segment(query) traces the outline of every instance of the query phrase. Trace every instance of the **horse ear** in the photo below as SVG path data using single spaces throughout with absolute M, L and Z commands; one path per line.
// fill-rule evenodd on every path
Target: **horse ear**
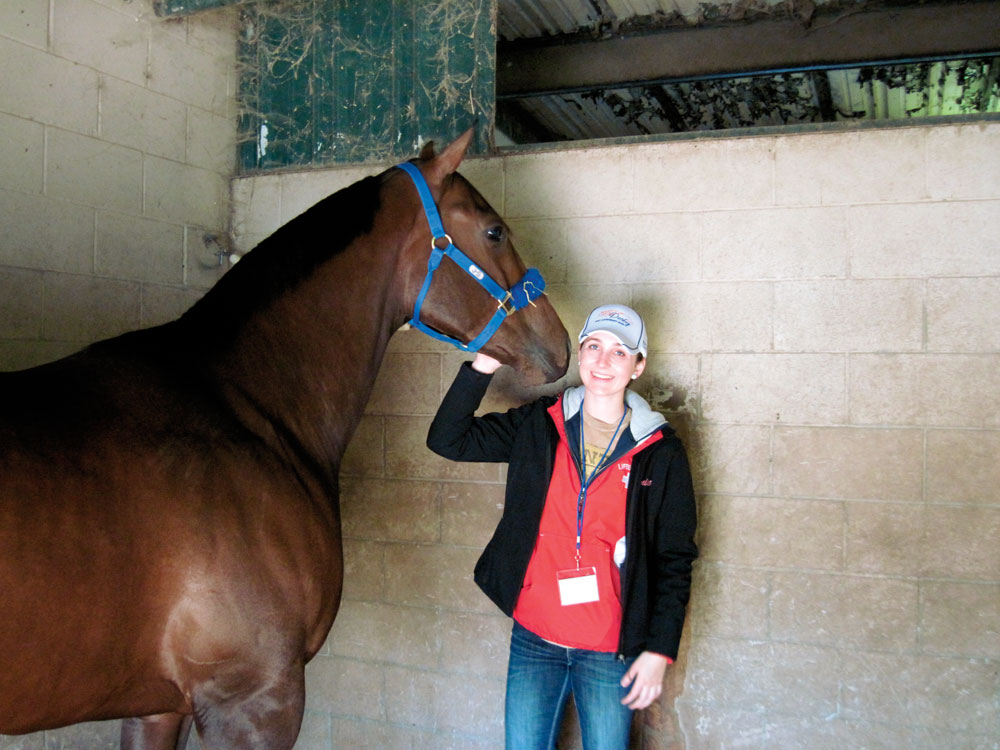
M 421 149 L 418 156 L 419 159 L 427 161 L 432 160 L 435 156 L 434 141 L 427 141 Z
M 447 176 L 455 172 L 463 159 L 474 135 L 474 128 L 470 128 L 444 149 L 438 156 L 434 157 L 431 167 L 432 172 L 437 179 L 442 180 Z

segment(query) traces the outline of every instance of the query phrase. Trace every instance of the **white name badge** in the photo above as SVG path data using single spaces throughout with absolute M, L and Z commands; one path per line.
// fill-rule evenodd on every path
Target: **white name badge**
M 585 567 L 583 568 L 566 570 L 557 572 L 557 580 L 559 589 L 561 606 L 565 606 L 598 601 L 599 597 L 596 571 L 596 567 Z

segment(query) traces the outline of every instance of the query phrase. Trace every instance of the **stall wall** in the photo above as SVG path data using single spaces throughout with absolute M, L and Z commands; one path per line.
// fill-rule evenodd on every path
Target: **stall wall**
M 652 333 L 650 366 L 636 388 L 669 417 L 689 446 L 699 492 L 701 549 L 681 659 L 669 674 L 667 697 L 638 721 L 636 745 L 674 750 L 834 748 L 997 750 L 1000 733 L 1000 461 L 1000 122 L 676 141 L 528 153 L 468 161 L 462 170 L 510 221 L 523 256 L 547 275 L 551 298 L 572 331 L 592 305 L 612 299 L 629 302 L 646 316 Z M 226 189 L 234 166 L 233 19 L 225 10 L 167 22 L 152 18 L 147 0 L 10 0 L 0 13 L 0 367 L 12 370 L 63 355 L 92 340 L 175 317 L 219 276 L 214 250 L 203 238 L 232 228 L 244 250 L 322 196 L 370 171 L 352 168 L 241 179 L 233 184 L 232 218 Z M 395 337 L 343 471 L 347 568 L 345 604 L 326 647 L 308 668 L 308 706 L 299 748 L 493 749 L 502 747 L 503 676 L 509 625 L 471 583 L 471 568 L 501 511 L 503 467 L 454 465 L 433 457 L 422 445 L 430 417 L 463 356 L 409 330 Z M 105 722 L 13 738 L 0 737 L 0 748 L 114 748 L 119 725 Z M 487 404 L 498 409 L 528 396 L 502 373 Z
M 205 236 L 225 238 L 229 219 L 228 185 L 235 168 L 235 39 L 232 10 L 206 13 L 191 19 L 164 20 L 153 17 L 150 0 L 4 0 L 0 5 L 0 267 L 0 368 L 21 368 L 66 354 L 98 338 L 174 318 L 216 280 L 221 271 L 214 244 L 205 245 Z
M 572 332 L 592 306 L 612 299 L 630 303 L 646 317 L 651 335 L 649 366 L 635 388 L 666 413 L 685 440 L 697 474 L 701 550 L 681 657 L 669 675 L 667 697 L 640 719 L 635 746 L 674 750 L 839 750 L 843 748 L 996 750 L 1000 724 L 1000 331 L 1000 122 L 575 148 L 467 161 L 462 170 L 511 223 L 520 252 L 550 281 L 550 297 Z M 500 514 L 504 472 L 499 465 L 454 465 L 429 454 L 423 443 L 432 414 L 463 356 L 409 330 L 395 337 L 343 471 L 347 571 L 345 603 L 324 651 L 308 669 L 309 697 L 302 747 L 499 749 L 502 745 L 502 703 L 508 624 L 471 582 L 472 567 Z M 234 188 L 235 228 L 241 245 L 249 246 L 320 197 L 372 170 L 348 169 L 238 180 Z M 507 374 L 494 383 L 487 408 L 501 408 L 523 397 Z

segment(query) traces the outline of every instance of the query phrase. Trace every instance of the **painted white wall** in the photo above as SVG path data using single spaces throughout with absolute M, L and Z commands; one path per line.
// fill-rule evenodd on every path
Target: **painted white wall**
M 157 20 L 147 0 L 6 0 L 0 6 L 0 226 L 0 366 L 10 369 L 32 365 L 66 354 L 93 340 L 176 317 L 215 281 L 221 271 L 203 236 L 227 234 L 229 218 L 228 184 L 235 171 L 235 14 L 231 11 L 206 13 L 190 19 Z
M 987 748 L 1000 736 L 996 706 L 1000 621 L 1000 473 L 1000 333 L 1000 123 L 986 123 L 583 147 L 470 160 L 462 170 L 512 224 L 522 256 L 548 278 L 551 298 L 572 330 L 592 305 L 615 298 L 632 304 L 646 316 L 652 334 L 650 365 L 637 388 L 674 421 L 692 455 L 700 498 L 702 550 L 683 653 L 657 717 L 643 724 L 650 742 L 684 740 L 687 748 Z M 98 338 L 176 317 L 218 277 L 201 236 L 232 230 L 244 251 L 327 193 L 373 171 L 347 167 L 234 180 L 234 18 L 227 10 L 166 22 L 153 17 L 147 0 L 6 0 L 0 14 L 0 366 L 11 369 L 60 356 Z M 344 468 L 347 598 L 328 645 L 308 670 L 309 704 L 299 748 L 498 748 L 507 626 L 470 582 L 472 565 L 498 516 L 503 476 L 500 467 L 457 467 L 429 455 L 422 445 L 430 417 L 462 356 L 412 331 L 396 336 Z M 118 723 L 108 722 L 0 740 L 0 748 L 113 747 Z M 488 399 L 498 409 L 525 396 L 502 375 Z
M 462 170 L 512 225 L 520 253 L 548 279 L 551 299 L 572 332 L 594 305 L 614 299 L 631 304 L 647 317 L 652 356 L 637 389 L 667 413 L 688 445 L 700 494 L 701 549 L 683 652 L 660 712 L 641 721 L 650 747 L 683 740 L 688 750 L 869 747 L 926 749 L 994 747 L 1000 728 L 996 707 L 1000 619 L 1000 240 L 1000 122 L 571 148 L 467 161 Z M 502 748 L 502 696 L 508 626 L 470 581 L 473 563 L 498 518 L 504 475 L 498 467 L 449 464 L 427 453 L 423 442 L 433 411 L 463 356 L 412 331 L 395 336 L 366 416 L 345 461 L 343 498 L 347 559 L 346 601 L 326 649 L 309 668 L 308 746 Z M 234 224 L 238 244 L 248 247 L 320 197 L 376 169 L 370 168 L 265 176 L 234 181 Z M 526 396 L 501 375 L 488 396 L 490 408 L 503 408 Z

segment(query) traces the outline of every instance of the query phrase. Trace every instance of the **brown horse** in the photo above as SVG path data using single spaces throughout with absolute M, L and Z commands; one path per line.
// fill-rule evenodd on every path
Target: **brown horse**
M 328 197 L 263 241 L 178 321 L 97 343 L 71 357 L 30 370 L 0 374 L 0 735 L 25 733 L 85 721 L 123 717 L 123 748 L 183 748 L 193 720 L 206 748 L 291 748 L 298 734 L 304 706 L 304 666 L 323 644 L 337 611 L 341 592 L 342 560 L 337 477 L 343 451 L 363 412 L 388 341 L 410 315 L 425 279 L 432 242 L 413 180 L 395 167 Z M 431 147 L 415 162 L 433 194 L 449 236 L 491 277 L 508 288 L 526 273 L 499 216 L 456 170 L 471 138 L 471 130 L 435 157 Z M 555 380 L 569 363 L 567 333 L 545 297 L 508 316 L 482 350 L 517 368 L 529 383 Z M 467 342 L 494 317 L 498 304 L 456 263 L 442 262 L 422 304 L 422 324 Z

